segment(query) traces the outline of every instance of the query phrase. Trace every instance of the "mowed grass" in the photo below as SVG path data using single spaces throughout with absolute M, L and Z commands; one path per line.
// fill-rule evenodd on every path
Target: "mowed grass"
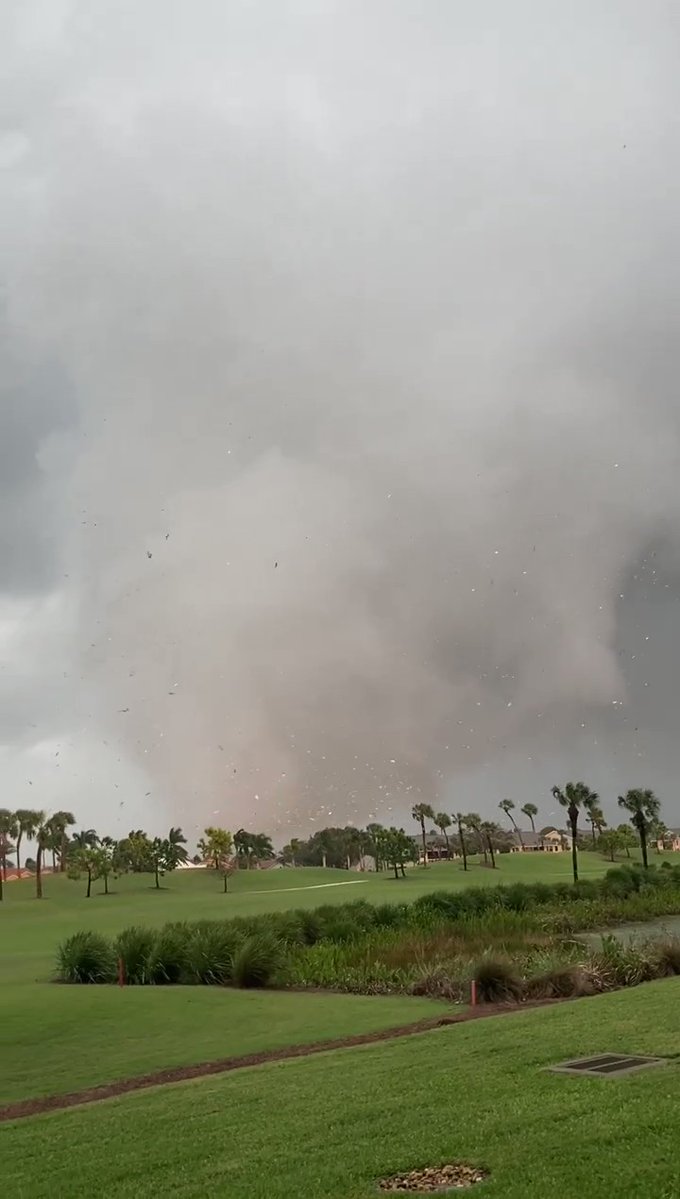
M 176 987 L 168 988 L 66 987 L 47 984 L 23 985 L 0 992 L 0 1026 L 3 1044 L 0 1072 L 0 1106 L 19 1100 L 69 1092 L 173 1067 L 382 1030 L 437 1016 L 445 1007 L 428 999 L 243 991 L 206 987 Z
M 549 1194 L 565 1199 L 676 1199 L 680 1192 L 680 1161 L 675 1114 L 680 1103 L 680 1066 L 677 1062 L 622 1078 L 588 1079 L 550 1075 L 544 1067 L 574 1056 L 614 1051 L 680 1055 L 680 1029 L 675 1015 L 680 997 L 680 978 L 595 998 L 465 1024 L 378 1045 L 276 1064 L 163 1088 L 6 1126 L 2 1178 L 8 1194 L 35 1199 L 55 1195 L 88 1196 L 105 1182 L 107 1195 L 117 1197 L 163 1194 L 178 1196 L 228 1195 L 232 1199 L 370 1199 L 380 1175 L 460 1159 L 485 1165 L 492 1173 L 478 1193 L 489 1199 L 538 1199 Z
M 405 879 L 395 880 L 386 873 L 362 875 L 345 871 L 317 868 L 240 872 L 231 881 L 228 895 L 221 894 L 221 881 L 208 871 L 181 871 L 165 877 L 161 891 L 156 891 L 147 875 L 127 875 L 112 882 L 113 895 L 104 896 L 98 883 L 90 900 L 84 899 L 84 884 L 61 876 L 46 876 L 44 901 L 35 901 L 33 880 L 7 883 L 5 901 L 0 907 L 0 934 L 3 943 L 0 958 L 0 988 L 7 981 L 46 979 L 52 970 L 56 946 L 68 934 L 87 927 L 112 935 L 131 924 L 157 926 L 169 921 L 238 916 L 363 899 L 373 903 L 408 902 L 429 891 L 532 881 L 568 881 L 571 877 L 571 863 L 569 854 L 498 855 L 499 868 L 494 871 L 473 860 L 467 873 L 458 862 L 435 864 L 426 869 L 412 868 Z M 611 865 L 597 854 L 580 854 L 580 875 L 585 878 L 602 876 Z
M 91 988 L 58 986 L 51 981 L 57 945 L 70 933 L 88 927 L 113 935 L 129 924 L 160 925 L 170 920 L 226 917 L 346 901 L 361 897 L 376 902 L 409 900 L 434 889 L 526 880 L 569 879 L 571 866 L 567 855 L 503 855 L 495 872 L 473 862 L 466 874 L 458 862 L 411 870 L 405 880 L 320 869 L 239 872 L 225 897 L 215 876 L 205 872 L 177 872 L 164 880 L 164 887 L 157 892 L 147 876 L 131 875 L 114 881 L 109 897 L 96 893 L 87 901 L 83 885 L 59 876 L 45 878 L 46 899 L 35 901 L 31 880 L 6 885 L 6 900 L 0 907 L 0 1027 L 3 1033 L 0 1103 L 77 1089 L 167 1067 L 374 1030 L 418 1020 L 437 1011 L 430 1000 L 280 994 L 248 995 L 209 988 Z M 583 854 L 580 869 L 583 877 L 601 874 L 609 867 L 599 856 Z

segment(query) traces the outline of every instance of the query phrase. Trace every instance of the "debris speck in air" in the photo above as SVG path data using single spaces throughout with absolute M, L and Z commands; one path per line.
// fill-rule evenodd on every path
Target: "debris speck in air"
M 129 712 L 131 710 L 128 708 L 130 707 L 119 710 L 118 709 L 119 714 L 124 714 Z
M 147 550 L 147 558 L 150 559 L 153 557 L 152 552 Z
M 277 560 L 274 564 L 274 567 L 277 568 L 278 566 L 278 562 Z
M 169 539 L 170 535 L 169 531 L 167 534 L 166 532 L 165 539 L 167 541 Z

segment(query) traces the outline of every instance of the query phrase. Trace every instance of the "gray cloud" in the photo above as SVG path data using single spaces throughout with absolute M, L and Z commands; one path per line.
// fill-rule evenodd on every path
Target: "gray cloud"
M 645 780 L 673 806 L 674 738 L 666 712 L 678 574 L 677 266 L 671 253 L 677 212 L 677 30 L 670 5 L 505 5 L 293 3 L 257 10 L 238 4 L 146 3 L 138 6 L 17 4 L 8 48 L 11 122 L 0 148 L 8 165 L 6 272 L 9 322 L 36 362 L 56 362 L 78 407 L 75 435 L 69 400 L 45 421 L 22 407 L 7 479 L 9 512 L 50 501 L 49 545 L 24 537 L 15 518 L 9 577 L 63 593 L 65 624 L 50 631 L 74 683 L 65 703 L 47 702 L 39 724 L 85 727 L 90 739 L 113 739 L 131 768 L 141 767 L 175 821 L 256 820 L 277 829 L 405 811 L 415 796 L 492 810 L 502 793 L 541 799 L 555 778 L 586 771 L 605 791 Z

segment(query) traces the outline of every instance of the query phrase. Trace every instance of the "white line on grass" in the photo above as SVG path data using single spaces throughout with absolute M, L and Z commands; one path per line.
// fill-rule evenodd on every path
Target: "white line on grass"
M 365 879 L 358 879 L 339 882 L 335 882 L 324 884 L 315 884 L 302 887 L 267 889 L 252 891 L 244 891 L 239 894 L 267 894 L 289 892 L 304 891 L 312 889 L 320 889 L 350 885 L 355 885 L 369 882 L 371 880 Z

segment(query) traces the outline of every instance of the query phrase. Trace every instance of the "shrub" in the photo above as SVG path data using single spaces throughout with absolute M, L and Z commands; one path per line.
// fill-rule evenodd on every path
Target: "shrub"
M 142 985 L 149 982 L 149 958 L 156 939 L 156 935 L 153 930 L 138 926 L 131 926 L 121 932 L 114 943 L 114 950 L 116 959 L 122 959 L 126 982 L 131 985 Z
M 503 888 L 504 896 L 504 905 L 512 911 L 519 912 L 525 911 L 530 905 L 532 896 L 530 888 L 523 883 L 517 883 Z
M 375 906 L 375 925 L 379 928 L 394 928 L 405 923 L 407 915 L 407 909 L 406 905 L 400 904 L 384 904 Z
M 680 975 L 680 938 L 669 938 L 656 943 L 656 948 L 658 959 L 660 972 L 666 975 Z
M 82 931 L 74 934 L 61 944 L 57 953 L 57 975 L 61 982 L 86 984 L 107 983 L 114 981 L 116 976 L 116 960 L 112 944 L 102 936 L 92 931 Z
M 183 981 L 187 960 L 187 945 L 191 930 L 189 925 L 170 924 L 163 927 L 156 935 L 150 948 L 147 960 L 147 982 L 157 985 L 168 985 L 177 984 Z
M 463 987 L 461 982 L 451 978 L 449 972 L 444 964 L 435 962 L 423 965 L 420 969 L 408 988 L 409 993 L 415 996 L 424 996 L 445 999 L 456 1003 L 461 1002 L 463 995 Z
M 526 993 L 528 998 L 567 998 L 594 994 L 596 987 L 588 974 L 580 965 L 566 965 L 555 967 L 529 979 L 526 986 Z
M 523 985 L 521 980 L 515 972 L 514 967 L 506 960 L 501 958 L 485 957 L 476 965 L 473 976 L 477 985 L 478 998 L 483 1002 L 494 1003 L 517 1001 L 522 995 Z
M 207 985 L 225 985 L 232 978 L 232 963 L 239 939 L 227 924 L 204 922 L 195 927 L 184 943 L 185 962 L 183 976 L 188 982 Z
M 303 942 L 308 945 L 312 945 L 321 939 L 323 930 L 321 921 L 313 910 L 301 910 L 298 914 Z
M 264 987 L 269 983 L 281 964 L 282 956 L 280 943 L 265 933 L 248 937 L 237 949 L 231 963 L 231 975 L 234 986 L 242 988 L 253 988 Z

